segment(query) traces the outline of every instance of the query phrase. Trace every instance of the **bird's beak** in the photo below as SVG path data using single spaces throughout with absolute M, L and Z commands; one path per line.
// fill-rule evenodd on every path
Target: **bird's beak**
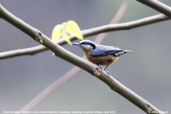
M 80 45 L 79 43 L 73 43 L 73 45 L 77 46 L 81 46 Z
M 126 50 L 127 53 L 133 53 L 135 51 L 130 50 Z

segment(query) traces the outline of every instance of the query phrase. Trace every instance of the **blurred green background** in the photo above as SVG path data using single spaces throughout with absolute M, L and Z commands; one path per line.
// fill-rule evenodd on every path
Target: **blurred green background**
M 127 54 L 121 57 L 116 63 L 111 65 L 108 69 L 115 78 L 163 111 L 171 112 L 171 60 L 170 62 L 171 54 L 171 37 L 171 21 L 165 21 L 163 22 L 157 23 L 129 30 L 117 31 L 110 32 L 110 33 L 102 43 L 106 45 L 113 45 L 121 48 L 133 50 L 134 54 Z M 50 55 L 53 53 L 50 51 L 46 51 L 32 56 L 24 56 L 1 60 L 0 61 L 0 111 L 8 111 L 19 110 L 42 91 L 46 87 L 53 82 L 58 79 L 70 69 L 74 66 L 73 65 L 59 58 Z M 26 22 L 39 29 L 48 36 L 50 37 L 52 29 L 55 25 L 71 19 L 77 21 L 82 30 L 103 25 L 109 23 L 119 8 L 123 1 L 121 0 L 0 0 L 3 6 L 11 12 Z M 132 113 L 133 114 L 144 114 L 144 112 L 122 97 L 115 92 L 114 92 L 105 84 L 85 71 L 81 70 L 76 76 L 58 88 L 37 106 L 32 111 L 58 111 L 62 110 L 71 111 L 75 110 L 82 111 L 114 111 L 118 114 Z M 25 48 L 38 45 L 38 43 L 34 41 L 28 36 L 5 21 L 1 19 L 0 22 L 0 52 L 16 49 Z M 134 0 L 128 0 L 128 8 L 121 22 L 125 22 L 143 18 L 151 15 L 159 14 L 158 12 Z M 80 56 L 83 54 L 82 50 L 77 47 L 67 45 L 62 46 Z M 171 6 L 171 0 L 163 0 L 161 1 Z M 92 40 L 97 36 L 87 37 Z

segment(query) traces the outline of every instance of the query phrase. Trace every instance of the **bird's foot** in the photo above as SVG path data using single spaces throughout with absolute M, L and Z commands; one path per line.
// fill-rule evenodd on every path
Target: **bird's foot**
M 97 64 L 98 68 L 97 66 L 94 72 L 94 75 L 99 76 L 103 70 L 104 71 L 105 71 L 107 75 L 111 75 L 109 74 L 111 73 L 104 68 L 98 65 Z
M 99 65 L 97 65 L 98 67 L 97 66 L 94 72 L 94 75 L 99 76 L 104 69 L 104 68 Z
M 101 71 L 105 71 L 109 76 L 110 72 L 104 68 L 98 65 L 98 67 Z
M 101 67 L 103 66 L 97 65 L 98 66 L 100 70 L 104 71 L 108 74 L 110 74 L 110 72 L 106 70 L 106 66 L 105 68 Z

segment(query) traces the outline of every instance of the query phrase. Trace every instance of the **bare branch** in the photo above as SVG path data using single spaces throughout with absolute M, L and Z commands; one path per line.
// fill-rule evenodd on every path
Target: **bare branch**
M 37 105 L 52 92 L 58 87 L 63 84 L 68 80 L 75 76 L 75 74 L 77 74 L 81 69 L 75 66 L 74 67 L 62 76 L 57 80 L 44 89 L 41 93 L 34 98 L 25 106 L 20 110 L 23 111 L 28 111 L 35 107 Z M 126 10 L 127 6 L 127 2 L 123 2 L 123 3 L 118 11 L 116 15 L 112 20 L 111 23 L 115 23 L 119 21 L 123 15 Z M 101 43 L 108 33 L 102 33 L 100 34 L 96 37 L 95 42 Z M 85 58 L 85 55 L 83 55 L 83 58 Z
M 9 51 L 3 52 L 0 53 L 0 59 L 4 59 L 18 56 L 27 55 L 33 55 L 40 52 L 47 50 L 47 48 L 41 45 L 33 47 L 28 48 L 20 49 L 18 49 Z
M 5 8 L 0 8 L 0 10 L 2 9 L 2 12 L 1 10 L 0 13 L 3 12 L 2 18 L 4 19 L 18 28 L 25 33 L 32 37 L 32 38 L 40 43 L 40 39 L 43 43 L 41 44 L 43 45 L 51 50 L 59 57 L 69 62 L 78 66 L 96 77 L 101 80 L 108 85 L 111 89 L 115 91 L 133 103 L 147 113 L 158 113 L 163 114 L 163 112 L 138 95 L 136 93 L 129 89 L 118 81 L 115 78 L 104 71 L 100 69 L 94 64 L 81 58 L 66 50 L 57 44 L 56 44 L 52 41 L 47 36 L 42 33 L 37 29 L 34 28 L 23 21 L 15 16 L 5 9 Z M 104 33 L 104 30 L 100 30 L 102 29 L 100 27 L 99 31 L 103 31 Z M 110 27 L 109 25 L 109 29 L 110 31 Z M 2 7 L 1 5 L 0 7 Z
M 169 17 L 171 17 L 171 7 L 170 7 L 163 3 L 157 0 L 136 0 L 138 1 L 146 5 L 147 5 L 152 8 L 164 14 Z
M 114 31 L 121 30 L 126 30 L 131 29 L 142 26 L 149 24 L 153 24 L 154 23 L 159 22 L 170 19 L 166 16 L 162 14 L 157 15 L 148 17 L 146 17 L 146 18 L 133 21 L 124 23 L 116 24 L 110 24 L 106 25 L 93 28 L 81 31 L 83 32 L 81 33 L 85 36 L 84 37 L 93 35 L 98 34 L 104 32 Z M 0 54 L 0 59 L 4 59 L 17 56 L 27 55 L 31 55 L 36 54 L 43 51 L 47 50 L 47 48 L 41 45 L 40 46 L 30 47 L 32 48 L 19 49 L 10 51 L 2 52 Z M 63 40 L 61 40 L 57 43 L 61 45 L 65 44 L 67 43 Z M 71 41 L 72 40 L 75 40 L 75 36 L 70 36 Z

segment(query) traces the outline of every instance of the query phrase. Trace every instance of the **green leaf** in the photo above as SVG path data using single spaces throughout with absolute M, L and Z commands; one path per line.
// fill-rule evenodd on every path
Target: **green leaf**
M 65 28 L 66 32 L 72 35 L 74 35 L 79 39 L 83 40 L 83 36 L 78 25 L 75 21 L 71 20 L 67 22 L 66 21 Z
M 72 43 L 69 38 L 66 32 L 64 31 L 62 31 L 62 36 L 65 40 L 65 41 L 71 45 L 72 45 Z
M 62 34 L 62 26 L 63 25 L 59 24 L 55 26 L 52 32 L 52 37 L 51 35 L 52 41 L 54 41 L 55 42 L 61 38 Z

